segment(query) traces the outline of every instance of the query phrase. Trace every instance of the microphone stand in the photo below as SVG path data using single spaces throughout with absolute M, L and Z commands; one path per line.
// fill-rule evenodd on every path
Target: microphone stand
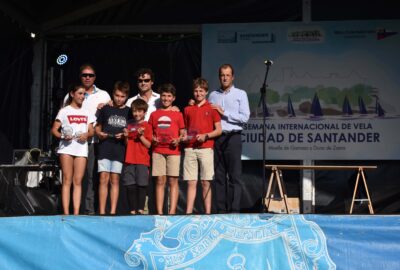
M 272 65 L 272 61 L 267 61 L 265 62 L 266 68 L 266 70 L 263 83 L 260 89 L 260 94 L 261 94 L 259 102 L 258 107 L 262 106 L 263 120 L 262 130 L 263 134 L 262 139 L 262 149 L 263 153 L 262 154 L 263 158 L 262 169 L 263 173 L 262 176 L 263 186 L 262 201 L 261 199 L 262 205 L 262 212 L 265 212 L 266 208 L 265 209 L 266 177 L 265 161 L 266 159 L 266 134 L 267 136 L 266 127 L 266 119 L 268 112 L 266 104 L 266 99 L 267 79 L 270 67 Z

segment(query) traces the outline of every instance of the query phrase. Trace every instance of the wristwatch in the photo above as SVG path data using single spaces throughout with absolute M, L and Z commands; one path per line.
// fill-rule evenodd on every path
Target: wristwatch
M 207 133 L 205 136 L 205 137 L 206 142 L 209 138 L 209 135 Z

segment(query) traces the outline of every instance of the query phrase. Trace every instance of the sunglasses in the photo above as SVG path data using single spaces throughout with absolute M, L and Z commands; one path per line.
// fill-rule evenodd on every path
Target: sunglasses
M 147 83 L 148 83 L 152 80 L 150 79 L 138 79 L 137 82 L 140 83 L 144 83 L 142 82 Z
M 80 75 L 82 76 L 80 77 L 84 77 L 82 78 L 87 77 L 88 77 L 92 78 L 96 76 L 95 74 L 89 73 L 84 73 Z

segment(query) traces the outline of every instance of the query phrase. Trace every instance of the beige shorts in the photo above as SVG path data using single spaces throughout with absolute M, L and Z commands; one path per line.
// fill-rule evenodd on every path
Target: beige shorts
M 198 166 L 200 166 L 200 180 L 214 180 L 214 154 L 212 148 L 185 148 L 184 164 L 183 175 L 183 180 L 198 180 Z
M 161 176 L 165 175 L 170 176 L 177 177 L 179 176 L 180 162 L 181 156 L 179 155 L 169 155 L 157 153 L 152 153 L 152 176 Z

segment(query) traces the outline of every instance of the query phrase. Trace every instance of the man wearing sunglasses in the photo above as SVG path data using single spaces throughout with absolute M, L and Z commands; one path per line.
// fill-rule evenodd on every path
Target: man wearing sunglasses
M 160 95 L 152 90 L 152 87 L 154 83 L 154 74 L 152 70 L 148 68 L 140 68 L 136 73 L 137 83 L 139 91 L 138 95 L 135 96 L 127 100 L 126 104 L 129 108 L 133 101 L 139 98 L 144 99 L 149 106 L 145 116 L 145 121 L 149 121 L 150 114 L 159 108 L 160 102 Z
M 85 98 L 82 105 L 82 108 L 88 109 L 90 113 L 96 116 L 96 113 L 98 109 L 111 100 L 110 96 L 107 92 L 96 87 L 94 83 L 96 79 L 96 75 L 95 68 L 92 64 L 83 64 L 80 68 L 80 79 L 81 83 L 85 90 Z M 95 143 L 98 143 L 98 137 L 94 137 L 88 141 L 88 150 L 89 148 L 86 170 L 84 179 L 83 183 L 87 183 L 86 193 L 84 197 L 84 207 L 83 212 L 90 215 L 95 214 L 95 198 L 93 180 L 93 176 L 98 174 L 95 170 Z M 68 97 L 68 93 L 64 100 L 64 105 Z

